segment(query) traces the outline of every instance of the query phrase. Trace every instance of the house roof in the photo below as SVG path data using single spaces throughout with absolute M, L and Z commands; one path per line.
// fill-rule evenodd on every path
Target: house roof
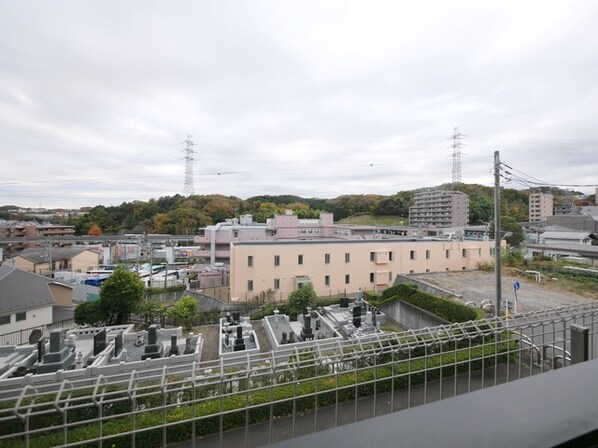
M 43 306 L 54 305 L 55 301 L 54 297 L 50 289 L 49 284 L 54 280 L 8 266 L 0 266 L 0 315 L 9 314 Z
M 81 248 L 52 248 L 51 254 L 52 260 L 56 261 L 61 260 L 69 260 L 85 251 L 89 249 Z M 21 257 L 33 263 L 38 264 L 47 262 L 47 258 L 46 253 L 39 249 L 24 249 L 15 257 Z
M 541 235 L 546 239 L 576 240 L 583 240 L 587 238 L 595 238 L 595 236 L 592 232 L 582 231 L 546 231 Z

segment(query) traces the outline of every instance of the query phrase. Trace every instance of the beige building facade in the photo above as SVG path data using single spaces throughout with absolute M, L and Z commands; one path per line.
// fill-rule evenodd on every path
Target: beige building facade
M 553 195 L 544 193 L 534 193 L 529 195 L 529 221 L 534 222 L 545 221 L 548 216 L 553 216 Z
M 392 285 L 396 274 L 470 270 L 478 269 L 480 264 L 493 262 L 494 241 L 394 240 L 379 240 L 242 242 L 231 243 L 230 287 L 232 300 L 242 301 L 248 300 L 269 289 L 274 290 L 278 299 L 286 299 L 289 293 L 307 283 L 311 283 L 318 297 L 341 292 L 352 293 L 360 290 L 382 290 Z
M 54 271 L 65 270 L 76 272 L 85 272 L 91 269 L 97 269 L 99 263 L 100 255 L 90 250 L 84 249 L 53 248 L 51 252 L 47 249 L 45 253 L 39 249 L 27 249 L 21 252 L 16 256 L 9 260 L 9 264 L 18 269 L 43 275 L 47 275 Z
M 465 193 L 458 191 L 435 190 L 417 193 L 414 198 L 414 204 L 409 210 L 409 225 L 417 227 L 462 227 L 468 225 L 469 215 L 469 198 Z

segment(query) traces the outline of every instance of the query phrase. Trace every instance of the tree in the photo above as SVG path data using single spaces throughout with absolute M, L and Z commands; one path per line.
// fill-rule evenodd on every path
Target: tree
M 74 309 L 74 319 L 76 324 L 81 325 L 87 325 L 98 326 L 103 324 L 106 322 L 107 316 L 99 300 L 95 301 L 87 301 L 80 304 Z
M 168 315 L 178 320 L 182 320 L 185 324 L 185 330 L 190 331 L 192 327 L 192 322 L 193 318 L 197 315 L 199 310 L 199 306 L 197 300 L 193 297 L 187 295 L 180 298 L 175 301 L 172 307 L 168 311 Z
M 519 245 L 524 239 L 524 234 L 523 227 L 518 223 L 516 219 L 510 216 L 501 216 L 501 231 L 503 235 L 510 231 L 510 235 L 505 237 L 505 239 L 509 245 L 514 247 Z M 490 234 L 494 236 L 494 221 L 492 221 L 490 227 Z
M 296 319 L 297 315 L 302 314 L 308 306 L 309 307 L 314 308 L 317 297 L 312 285 L 310 284 L 304 284 L 303 286 L 291 292 L 288 297 L 287 308 L 289 315 L 292 319 Z
M 139 278 L 138 274 L 123 267 L 119 266 L 114 271 L 110 277 L 104 282 L 100 288 L 100 301 L 101 305 L 108 317 L 108 323 L 112 325 L 126 323 L 131 313 L 136 312 L 141 304 L 145 294 L 145 289 L 143 284 Z
M 88 231 L 88 235 L 93 236 L 101 236 L 102 234 L 101 228 L 96 224 L 94 222 L 90 227 Z
M 163 315 L 167 307 L 166 304 L 153 300 L 149 299 L 142 302 L 139 307 L 137 311 L 144 319 L 146 327 L 152 324 L 159 318 Z

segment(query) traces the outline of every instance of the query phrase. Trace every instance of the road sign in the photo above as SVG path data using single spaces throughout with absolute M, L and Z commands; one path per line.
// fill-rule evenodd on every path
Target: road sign
M 515 281 L 513 286 L 515 291 L 519 290 L 521 286 L 519 282 L 517 281 Z

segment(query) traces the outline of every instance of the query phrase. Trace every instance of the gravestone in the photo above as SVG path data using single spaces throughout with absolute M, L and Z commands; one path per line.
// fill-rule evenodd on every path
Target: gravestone
M 243 330 L 241 326 L 237 327 L 236 337 L 234 343 L 233 351 L 241 351 L 246 349 L 246 348 L 243 337 Z
M 155 325 L 151 325 L 148 330 L 148 344 L 151 345 L 156 345 L 158 340 L 157 333 L 157 326 Z
M 45 352 L 46 339 L 47 338 L 43 337 L 38 340 L 37 344 L 38 356 L 38 362 L 41 363 L 44 355 L 45 355 L 46 351 Z
M 162 343 L 158 341 L 158 329 L 156 325 L 151 325 L 148 329 L 148 343 L 144 350 L 144 353 L 141 357 L 142 361 L 149 358 L 152 359 L 161 358 L 163 354 L 164 350 Z
M 171 343 L 169 352 L 169 356 L 176 355 L 180 354 L 179 353 L 179 351 L 177 341 L 177 337 L 176 335 L 172 335 L 171 338 Z
M 305 341 L 306 340 L 313 340 L 314 336 L 313 331 L 311 327 L 311 317 L 309 314 L 305 314 L 307 315 L 304 315 L 304 324 L 303 328 L 301 332 L 301 339 Z
M 118 357 L 122 350 L 123 344 L 123 334 L 120 330 L 115 339 L 115 343 L 114 356 Z
M 355 305 L 357 306 L 354 306 L 352 311 L 353 321 L 353 325 L 356 327 L 361 327 L 361 306 L 359 305 Z
M 93 356 L 96 356 L 104 350 L 105 350 L 106 346 L 106 329 L 102 329 L 102 330 L 94 335 L 93 342 Z
M 74 363 L 75 357 L 75 353 L 68 347 L 64 345 L 65 330 L 61 330 L 50 333 L 50 350 L 42 356 L 40 364 L 37 367 L 37 373 L 49 373 L 67 369 Z
M 193 353 L 192 342 L 192 338 L 187 336 L 185 344 L 185 349 L 184 354 L 189 354 Z

